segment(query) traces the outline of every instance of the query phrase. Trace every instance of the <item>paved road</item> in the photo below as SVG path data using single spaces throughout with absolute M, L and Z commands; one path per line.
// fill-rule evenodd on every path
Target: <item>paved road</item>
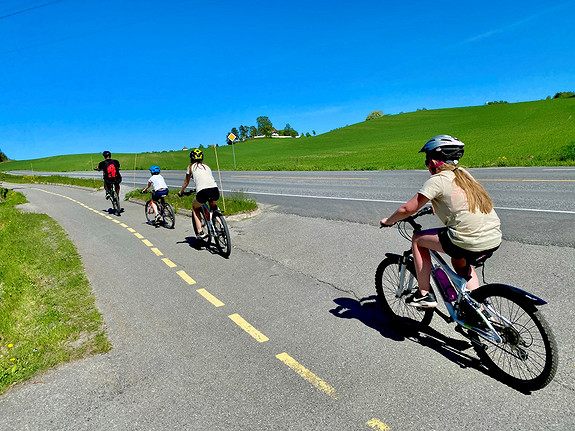
M 274 205 L 277 211 L 305 216 L 348 221 L 377 225 L 380 219 L 394 211 L 398 204 L 410 199 L 430 175 L 426 170 L 412 171 L 299 172 L 222 172 L 221 181 L 225 191 L 243 191 L 255 197 L 258 202 Z M 502 168 L 470 169 L 471 173 L 484 185 L 492 197 L 503 224 L 504 239 L 512 241 L 517 241 L 528 244 L 553 245 L 575 247 L 575 167 L 537 167 L 533 168 Z M 130 188 L 143 186 L 149 177 L 148 171 L 123 171 L 125 185 Z M 180 188 L 184 175 L 184 171 L 164 171 L 169 187 Z M 99 173 L 91 171 L 64 173 L 66 175 L 90 178 L 99 177 Z M 28 175 L 31 171 L 18 171 Z M 430 227 L 436 221 L 429 220 Z
M 69 187 L 18 185 L 30 202 L 27 209 L 46 212 L 61 224 L 78 247 L 114 346 L 112 352 L 62 366 L 13 389 L 0 398 L 0 429 L 5 430 L 141 430 L 166 429 L 219 430 L 309 430 L 430 429 L 509 430 L 542 429 L 572 430 L 575 426 L 575 346 L 569 322 L 575 320 L 571 286 L 575 275 L 575 249 L 568 247 L 531 245 L 507 240 L 488 266 L 488 280 L 510 280 L 551 302 L 544 310 L 556 333 L 562 361 L 556 378 L 548 388 L 530 395 L 521 394 L 489 376 L 477 361 L 475 354 L 453 328 L 434 318 L 432 333 L 408 340 L 397 334 L 373 304 L 373 274 L 383 252 L 402 250 L 407 245 L 394 230 L 379 230 L 376 226 L 287 214 L 267 205 L 262 214 L 252 219 L 230 223 L 234 248 L 229 261 L 196 246 L 188 220 L 178 217 L 175 231 L 145 225 L 142 206 L 126 202 L 123 217 L 106 216 L 107 204 L 102 193 Z

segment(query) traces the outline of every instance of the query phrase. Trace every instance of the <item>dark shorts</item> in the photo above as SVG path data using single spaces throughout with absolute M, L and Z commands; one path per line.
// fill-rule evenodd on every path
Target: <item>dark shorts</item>
M 438 234 L 439 240 L 445 253 L 451 257 L 457 259 L 465 258 L 469 262 L 473 261 L 486 254 L 492 253 L 496 251 L 500 246 L 487 250 L 481 251 L 472 251 L 466 250 L 452 243 L 448 235 L 448 228 L 444 227 L 439 229 Z
M 117 178 L 112 179 L 104 178 L 104 181 L 105 185 L 111 185 L 120 184 L 122 181 L 122 177 L 120 176 L 115 177 Z
M 203 204 L 207 202 L 208 202 L 208 200 L 216 201 L 218 200 L 220 196 L 219 189 L 216 187 L 212 188 L 209 188 L 201 190 L 196 194 L 196 198 L 199 203 Z
M 152 195 L 152 200 L 157 201 L 162 197 L 167 196 L 169 191 L 168 189 L 162 189 L 164 190 L 154 191 Z

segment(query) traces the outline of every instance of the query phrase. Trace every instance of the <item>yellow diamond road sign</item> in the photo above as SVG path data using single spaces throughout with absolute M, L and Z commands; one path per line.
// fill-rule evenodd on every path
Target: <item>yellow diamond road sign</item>
M 227 138 L 231 141 L 234 141 L 236 138 L 236 136 L 232 133 L 230 133 Z

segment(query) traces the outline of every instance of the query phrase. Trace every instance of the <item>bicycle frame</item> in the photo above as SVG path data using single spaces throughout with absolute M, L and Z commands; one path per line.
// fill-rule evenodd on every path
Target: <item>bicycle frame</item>
M 488 304 L 483 305 L 476 302 L 470 295 L 471 291 L 466 288 L 467 284 L 467 280 L 456 273 L 439 254 L 439 252 L 429 249 L 432 262 L 432 267 L 431 276 L 434 280 L 443 301 L 449 314 L 447 318 L 437 310 L 434 310 L 449 323 L 453 322 L 467 329 L 475 332 L 484 338 L 500 344 L 503 340 L 497 331 L 484 313 L 484 311 L 495 316 L 507 325 L 513 327 L 513 324 L 507 319 L 499 314 Z M 409 277 L 406 289 L 409 293 L 413 292 L 415 278 L 407 269 L 407 263 L 413 260 L 411 249 L 404 252 L 402 256 L 391 253 L 386 253 L 386 256 L 391 256 L 399 258 L 400 269 L 398 289 L 395 297 L 400 298 L 404 292 L 405 280 L 407 274 Z M 483 322 L 489 330 L 488 332 L 467 323 L 458 316 L 459 305 L 464 301 L 469 304 L 481 318 Z M 450 301 L 445 298 L 435 274 L 436 268 L 441 268 L 445 273 L 457 293 L 457 297 L 454 301 Z M 538 304 L 545 303 L 544 301 L 514 287 L 514 289 L 524 294 Z M 421 226 L 416 223 L 412 220 L 405 220 L 410 223 L 416 232 L 421 230 Z

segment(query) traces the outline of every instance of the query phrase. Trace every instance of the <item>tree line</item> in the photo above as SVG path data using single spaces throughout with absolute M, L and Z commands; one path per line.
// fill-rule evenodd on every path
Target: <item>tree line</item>
M 309 132 L 301 135 L 287 123 L 284 128 L 280 130 L 276 130 L 271 121 L 267 116 L 259 116 L 256 120 L 257 126 L 248 126 L 240 125 L 238 128 L 234 127 L 230 131 L 235 135 L 239 141 L 245 141 L 246 139 L 253 138 L 260 136 L 270 137 L 275 134 L 279 136 L 288 136 L 292 137 L 303 136 L 309 137 L 312 136 Z M 228 145 L 232 143 L 227 137 L 226 140 Z M 315 129 L 312 133 L 314 137 L 316 134 Z

